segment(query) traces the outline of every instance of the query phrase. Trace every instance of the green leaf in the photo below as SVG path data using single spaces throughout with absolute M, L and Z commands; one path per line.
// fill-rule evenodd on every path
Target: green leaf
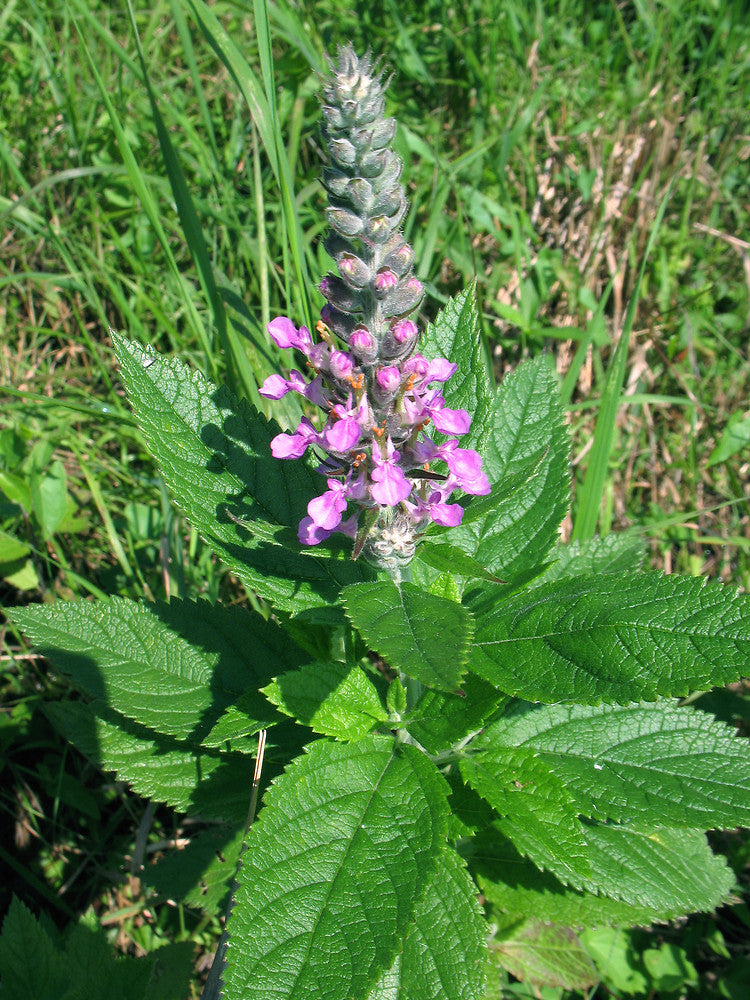
M 46 928 L 14 897 L 6 914 L 0 936 L 0 994 L 4 1000 L 87 1000 L 104 997 L 108 1000 L 167 1000 L 187 994 L 194 948 L 190 942 L 168 945 L 140 958 L 120 957 L 115 954 L 95 921 L 84 921 L 70 928 L 66 934 L 53 937 L 55 927 Z
M 169 804 L 181 812 L 197 813 L 206 818 L 242 822 L 246 819 L 252 783 L 253 761 L 245 755 L 205 751 L 161 737 L 97 705 L 92 707 L 81 702 L 60 702 L 46 705 L 45 712 L 63 735 L 103 771 L 113 771 L 141 796 Z
M 648 573 L 625 577 L 604 574 L 554 582 L 506 598 L 491 615 L 479 616 L 469 667 L 504 692 L 532 701 L 553 702 L 570 700 L 586 704 L 621 703 L 684 695 L 690 691 L 735 681 L 744 674 L 750 653 L 750 599 L 729 588 L 696 579 Z
M 617 574 L 634 573 L 641 569 L 645 552 L 643 539 L 633 532 L 622 532 L 575 542 L 553 549 L 550 555 L 554 560 L 546 571 L 533 582 L 535 586 L 555 580 L 598 573 Z
M 301 461 L 278 461 L 271 456 L 270 440 L 280 429 L 253 410 L 244 400 L 238 403 L 226 389 L 219 389 L 176 359 L 164 359 L 150 350 L 114 336 L 121 375 L 146 441 L 177 503 L 195 527 L 245 585 L 270 600 L 280 609 L 298 612 L 304 608 L 335 600 L 342 585 L 372 576 L 364 564 L 302 552 L 296 538 L 296 526 L 305 513 L 307 503 L 320 489 L 320 478 Z
M 11 502 L 19 505 L 29 514 L 32 508 L 32 494 L 30 485 L 24 477 L 4 470 L 0 470 L 0 490 Z
M 383 976 L 367 1000 L 463 1000 L 478 1000 L 482 995 L 487 954 L 486 941 L 487 930 L 477 900 L 477 888 L 466 871 L 464 864 L 452 850 L 446 850 L 439 857 L 437 869 L 428 883 L 416 911 L 413 924 L 407 935 L 403 952 L 396 960 L 392 969 Z
M 473 623 L 470 613 L 454 601 L 427 593 L 408 583 L 397 586 L 389 581 L 351 585 L 344 589 L 343 598 L 347 615 L 371 648 L 382 655 L 392 667 L 430 686 L 453 692 L 459 687 L 467 658 Z
M 604 894 L 632 905 L 662 910 L 683 906 L 688 911 L 703 911 L 715 907 L 717 898 L 726 899 L 734 885 L 734 875 L 724 859 L 711 853 L 704 834 L 698 831 L 666 827 L 637 829 L 623 826 L 596 824 L 586 826 L 587 853 L 592 864 L 592 876 L 573 886 L 597 894 Z
M 461 447 L 475 448 L 483 452 L 495 390 L 494 382 L 481 337 L 476 299 L 476 288 L 474 283 L 449 301 L 438 314 L 433 324 L 428 325 L 421 342 L 422 354 L 431 358 L 442 356 L 457 364 L 457 371 L 446 384 L 443 393 L 447 405 L 451 408 L 468 410 L 472 416 L 472 425 L 469 431 L 461 440 Z
M 491 946 L 491 955 L 494 961 L 521 980 L 536 988 L 546 986 L 581 990 L 596 983 L 599 977 L 594 965 L 573 929 L 557 924 L 544 923 L 536 919 L 520 920 L 515 916 L 493 921 L 500 924 Z
M 141 876 L 144 882 L 165 898 L 180 901 L 213 915 L 225 912 L 231 883 L 236 873 L 238 860 L 244 838 L 245 826 L 244 822 L 233 827 L 221 825 L 202 830 L 192 836 L 188 844 L 172 850 L 153 864 L 145 866 Z
M 484 467 L 490 481 L 499 490 L 500 502 L 483 498 L 475 504 L 480 511 L 486 502 L 490 509 L 482 517 L 468 516 L 466 524 L 451 530 L 450 540 L 492 573 L 508 580 L 543 562 L 555 541 L 569 502 L 570 486 L 568 463 L 569 442 L 555 374 L 547 357 L 525 362 L 505 378 L 496 393 L 483 450 Z M 502 484 L 505 477 L 511 477 L 512 490 L 505 491 Z
M 65 471 L 62 462 L 56 461 L 43 473 L 32 478 L 31 487 L 32 507 L 41 527 L 43 538 L 50 539 L 65 519 L 68 507 L 68 496 Z
M 578 806 L 559 778 L 529 750 L 494 746 L 482 752 L 473 753 L 459 762 L 462 777 L 499 813 L 498 828 L 514 842 L 519 851 L 532 859 L 539 867 L 554 871 L 557 876 L 565 879 L 588 876 L 591 872 L 584 829 L 578 818 Z
M 311 663 L 277 678 L 262 690 L 269 700 L 283 711 L 315 731 L 338 739 L 351 740 L 364 736 L 379 723 L 387 722 L 389 717 L 381 702 L 375 687 L 360 666 L 331 661 L 327 663 Z
M 3 564 L 12 563 L 25 558 L 31 551 L 31 546 L 19 539 L 19 538 L 4 531 L 0 530 L 0 568 Z
M 719 442 L 710 455 L 707 463 L 708 467 L 726 461 L 738 452 L 750 447 L 750 414 L 744 416 L 738 411 L 730 417 Z
M 463 739 L 471 733 L 478 731 L 505 698 L 500 692 L 477 676 L 469 674 L 463 682 L 461 695 L 428 689 L 423 692 L 414 710 L 413 716 L 405 720 L 404 724 L 410 734 L 430 753 L 438 753 Z
M 649 977 L 645 975 L 645 969 L 641 960 L 640 948 L 636 951 L 632 937 L 633 932 L 623 928 L 600 927 L 595 929 L 585 929 L 581 936 L 583 943 L 594 961 L 608 990 L 614 991 L 616 995 L 649 996 Z
M 593 874 L 586 887 L 567 887 L 551 873 L 541 871 L 530 861 L 522 857 L 511 842 L 496 829 L 492 828 L 479 834 L 475 841 L 471 867 L 486 898 L 505 913 L 532 914 L 538 919 L 577 927 L 604 924 L 641 925 L 673 919 L 693 911 L 709 912 L 728 900 L 735 878 L 723 859 L 712 854 L 703 835 L 694 831 L 666 830 L 639 833 L 622 828 L 611 828 L 621 833 L 620 852 L 610 849 L 609 855 L 594 845 L 596 835 L 586 829 Z M 628 848 L 628 836 L 646 849 Z M 634 898 L 624 900 L 626 894 Z
M 501 579 L 485 570 L 481 564 L 454 545 L 424 542 L 419 546 L 418 553 L 419 557 L 432 568 L 442 572 L 449 572 L 470 578 L 481 579 L 494 583 L 505 583 Z
M 209 733 L 224 710 L 251 685 L 256 689 L 269 682 L 277 671 L 297 667 L 306 657 L 276 625 L 245 609 L 216 606 L 206 601 L 138 602 L 115 598 L 94 603 L 81 601 L 31 606 L 13 612 L 13 618 L 47 657 L 71 677 L 79 688 L 130 719 L 157 732 L 198 743 Z M 255 731 L 279 721 L 280 717 L 260 695 L 256 695 Z
M 251 738 L 260 731 L 278 723 L 279 715 L 269 703 L 267 698 L 256 688 L 250 688 L 238 697 L 236 701 L 228 706 L 207 734 L 200 741 L 202 746 L 208 748 L 221 748 L 246 753 L 255 753 L 257 741 Z
M 746 741 L 735 738 L 730 729 L 707 714 L 666 701 L 625 707 L 543 706 L 496 720 L 472 746 L 478 749 L 485 745 L 491 755 L 499 747 L 524 747 L 563 781 L 567 790 L 576 799 L 579 811 L 602 818 L 692 827 L 698 829 L 750 826 L 750 757 Z
M 424 890 L 436 868 L 447 828 L 446 790 L 443 779 L 423 754 L 409 746 L 396 747 L 390 738 L 370 736 L 358 743 L 318 742 L 292 764 L 270 789 L 260 816 L 249 831 L 230 920 L 224 995 L 227 1000 L 256 996 L 292 1000 L 346 1000 L 367 995 L 384 971 L 391 967 Z
M 2 984 L 1 1000 L 26 1000 L 30 997 L 40 1000 L 61 1000 L 70 984 L 69 979 L 70 972 L 69 963 L 25 905 L 14 896 L 11 900 L 9 909 L 4 919 L 0 936 L 0 973 Z

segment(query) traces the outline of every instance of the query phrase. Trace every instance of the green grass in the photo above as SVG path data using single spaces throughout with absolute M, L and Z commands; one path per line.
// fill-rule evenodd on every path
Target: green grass
M 637 527 L 650 537 L 653 566 L 750 586 L 749 435 L 732 438 L 750 399 L 748 248 L 747 108 L 750 101 L 750 31 L 740 3 L 681 0 L 614 2 L 491 0 L 366 3 L 163 0 L 131 10 L 126 2 L 10 0 L 0 13 L 0 219 L 0 490 L 0 587 L 4 603 L 116 593 L 152 597 L 189 593 L 242 601 L 243 595 L 173 508 L 121 396 L 107 335 L 110 327 L 181 356 L 262 404 L 256 386 L 280 361 L 264 330 L 270 315 L 312 319 L 323 301 L 314 286 L 329 266 L 323 251 L 317 90 L 324 52 L 345 39 L 381 54 L 393 77 L 389 93 L 411 206 L 407 227 L 428 292 L 424 319 L 476 275 L 484 331 L 500 376 L 530 352 L 555 351 L 570 411 L 577 494 L 567 534 Z M 5 885 L 60 922 L 93 907 L 124 948 L 148 950 L 159 936 L 184 935 L 210 951 L 211 923 L 148 895 L 124 873 L 147 806 L 101 780 L 59 740 L 43 713 L 44 697 L 70 697 L 9 627 L 2 634 L 2 744 L 7 776 L 0 798 Z M 177 831 L 157 812 L 148 835 L 151 855 Z

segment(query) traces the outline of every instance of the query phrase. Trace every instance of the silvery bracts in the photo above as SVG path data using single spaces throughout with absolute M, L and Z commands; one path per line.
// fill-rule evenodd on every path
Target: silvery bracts
M 293 369 L 288 380 L 274 374 L 265 381 L 260 393 L 275 400 L 294 390 L 323 412 L 325 420 L 321 430 L 305 416 L 293 434 L 279 434 L 271 444 L 276 458 L 300 458 L 311 445 L 324 456 L 318 470 L 327 477 L 327 490 L 311 501 L 298 530 L 301 543 L 316 545 L 338 530 L 356 539 L 354 553 L 391 572 L 411 561 L 419 537 L 431 520 L 450 527 L 461 523 L 463 507 L 449 501 L 456 488 L 479 496 L 491 490 L 477 452 L 461 448 L 456 436 L 438 445 L 425 432 L 430 423 L 440 434 L 463 435 L 470 429 L 469 413 L 447 407 L 440 388 L 458 367 L 444 358 L 428 360 L 416 351 L 419 329 L 411 317 L 424 293 L 412 270 L 413 254 L 399 230 L 407 205 L 400 179 L 402 162 L 389 147 L 395 133 L 395 120 L 383 117 L 385 90 L 369 56 L 358 59 L 350 46 L 340 50 L 338 62 L 324 88 L 323 137 L 330 159 L 322 177 L 329 196 L 328 220 L 332 230 L 325 244 L 339 271 L 324 278 L 320 288 L 327 300 L 317 327 L 318 341 L 305 326 L 298 329 L 284 316 L 270 322 L 268 331 L 278 347 L 298 349 L 305 357 L 308 375 Z M 429 470 L 431 461 L 445 462 L 447 476 Z

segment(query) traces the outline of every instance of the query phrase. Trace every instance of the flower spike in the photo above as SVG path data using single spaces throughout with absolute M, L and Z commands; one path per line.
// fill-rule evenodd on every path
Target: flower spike
M 413 271 L 413 252 L 399 229 L 408 204 L 400 180 L 402 163 L 390 146 L 396 130 L 395 120 L 384 116 L 385 99 L 382 75 L 368 54 L 359 59 L 350 45 L 339 49 L 337 62 L 323 88 L 323 142 L 329 158 L 322 177 L 330 201 L 327 216 L 331 231 L 325 245 L 339 272 L 325 275 L 319 287 L 327 301 L 317 325 L 318 343 L 306 327 L 296 328 L 289 317 L 278 317 L 269 324 L 269 334 L 278 347 L 300 350 L 313 374 L 309 382 L 295 369 L 288 379 L 271 374 L 259 391 L 270 399 L 296 391 L 326 415 L 320 431 L 305 417 L 293 434 L 279 434 L 271 443 L 274 458 L 300 458 L 311 445 L 327 454 L 319 469 L 326 477 L 328 489 L 310 502 L 297 534 L 302 545 L 317 545 L 338 530 L 355 539 L 354 559 L 360 555 L 392 573 L 412 559 L 418 540 L 430 521 L 449 527 L 460 525 L 464 508 L 449 501 L 456 488 L 476 496 L 491 491 L 478 452 L 460 447 L 457 436 L 437 445 L 424 431 L 431 424 L 440 434 L 464 435 L 472 421 L 467 411 L 448 408 L 439 385 L 449 381 L 458 366 L 444 358 L 428 359 L 417 353 L 418 327 L 412 316 L 425 294 Z M 429 463 L 436 460 L 448 466 L 447 476 L 429 470 Z

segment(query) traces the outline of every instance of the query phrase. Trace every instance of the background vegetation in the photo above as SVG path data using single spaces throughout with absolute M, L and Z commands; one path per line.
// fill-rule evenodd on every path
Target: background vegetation
M 653 566 L 750 587 L 750 355 L 749 351 L 750 27 L 743 4 L 710 0 L 508 0 L 333 2 L 329 0 L 219 1 L 158 0 L 133 12 L 124 0 L 8 0 L 0 14 L 0 572 L 0 601 L 9 604 L 109 594 L 152 597 L 189 594 L 235 602 L 247 599 L 173 508 L 121 397 L 108 337 L 109 326 L 183 357 L 261 403 L 256 386 L 277 362 L 264 325 L 273 314 L 312 317 L 323 302 L 314 287 L 325 271 L 317 93 L 323 54 L 344 39 L 383 55 L 411 203 L 408 230 L 428 292 L 424 317 L 476 277 L 484 332 L 499 377 L 527 354 L 554 350 L 570 412 L 577 502 L 567 531 L 637 529 L 648 537 Z M 161 897 L 147 874 L 152 861 L 192 835 L 188 825 L 103 777 L 59 738 L 44 713 L 45 704 L 72 694 L 10 627 L 1 625 L 0 762 L 0 913 L 14 893 L 43 918 L 53 940 L 82 915 L 125 955 L 145 957 L 170 940 L 195 946 L 194 997 L 220 930 L 219 918 Z M 604 981 L 587 996 L 742 997 L 750 971 L 747 895 L 739 906 L 671 928 L 586 937 Z M 702 703 L 748 731 L 750 700 L 743 689 L 704 696 Z M 736 833 L 720 840 L 745 891 L 750 841 Z M 626 315 L 649 238 L 654 237 L 633 316 Z M 535 996 L 533 987 L 501 982 L 496 995 Z M 560 988 L 544 988 L 544 998 L 568 996 Z M 590 529 L 576 515 L 590 508 Z

